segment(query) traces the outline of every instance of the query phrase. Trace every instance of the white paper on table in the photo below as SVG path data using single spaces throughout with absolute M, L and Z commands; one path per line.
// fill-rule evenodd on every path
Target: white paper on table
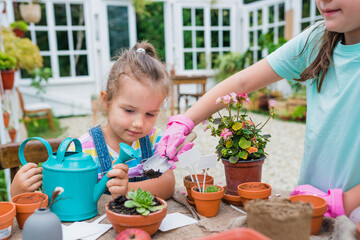
M 69 240 L 84 239 L 89 240 L 96 239 L 109 230 L 112 226 L 111 224 L 98 224 L 83 222 L 75 222 L 72 224 L 67 226 L 63 225 L 62 224 L 63 240 Z
M 199 150 L 195 147 L 177 156 L 179 161 L 178 162 L 177 166 L 183 168 L 184 168 L 193 164 L 197 162 L 199 159 L 201 155 Z
M 163 220 L 159 228 L 159 230 L 163 231 L 163 232 L 167 231 L 181 227 L 192 224 L 197 223 L 198 221 L 192 218 L 180 213 L 176 212 L 176 213 L 167 214 L 165 218 Z
M 217 156 L 216 154 L 213 154 L 209 155 L 201 156 L 198 162 L 198 169 L 201 170 L 201 169 L 214 168 L 216 167 L 217 160 Z

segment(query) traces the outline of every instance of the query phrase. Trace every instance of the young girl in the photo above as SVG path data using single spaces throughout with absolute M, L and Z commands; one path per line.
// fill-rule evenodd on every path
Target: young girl
M 175 147 L 180 144 L 193 127 L 223 107 L 215 103 L 217 98 L 233 92 L 242 93 L 248 93 L 283 79 L 295 80 L 305 82 L 307 87 L 307 119 L 304 155 L 298 184 L 303 184 L 295 189 L 294 194 L 314 193 L 322 196 L 328 200 L 329 215 L 335 217 L 345 213 L 348 217 L 355 208 L 360 205 L 360 137 L 359 133 L 360 111 L 359 97 L 360 89 L 360 14 L 360 1 L 344 0 L 316 0 L 317 7 L 324 18 L 324 22 L 316 24 L 303 32 L 264 59 L 226 79 L 208 92 L 183 115 L 174 116 L 169 118 L 167 129 L 159 143 L 158 152 L 162 155 L 167 155 L 171 160 L 175 155 Z
M 121 143 L 125 143 L 133 147 L 139 154 L 140 158 L 130 160 L 124 164 L 116 164 L 107 175 L 110 179 L 107 183 L 107 187 L 113 198 L 126 193 L 129 188 L 135 190 L 140 187 L 163 199 L 168 199 L 172 197 L 175 185 L 175 181 L 172 169 L 166 172 L 158 178 L 148 179 L 141 175 L 141 162 L 152 156 L 157 143 L 160 139 L 159 129 L 154 126 L 164 100 L 167 96 L 170 83 L 165 67 L 157 58 L 155 51 L 152 45 L 146 42 L 142 42 L 135 45 L 133 49 L 124 51 L 114 64 L 109 74 L 106 90 L 101 92 L 101 99 L 108 118 L 107 124 L 95 127 L 79 138 L 84 152 L 89 153 L 100 165 L 98 170 L 99 178 L 110 168 L 113 160 L 118 158 Z M 37 168 L 36 164 L 29 163 L 20 169 L 11 186 L 11 196 L 23 192 L 36 190 L 41 184 L 41 169 Z M 71 145 L 70 150 L 75 148 Z

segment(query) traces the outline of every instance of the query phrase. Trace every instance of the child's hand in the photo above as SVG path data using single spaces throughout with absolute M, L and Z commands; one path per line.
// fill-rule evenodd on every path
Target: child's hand
M 108 178 L 111 178 L 107 183 L 106 185 L 113 198 L 115 198 L 121 195 L 125 195 L 127 193 L 128 187 L 129 178 L 128 177 L 128 165 L 124 164 L 115 164 L 117 165 L 113 165 L 113 169 L 108 172 L 107 175 Z
M 42 167 L 38 167 L 38 165 L 34 163 L 28 163 L 21 167 L 20 169 L 16 174 L 11 185 L 10 192 L 11 196 L 14 196 L 23 193 L 28 192 L 32 192 L 40 188 L 42 184 Z

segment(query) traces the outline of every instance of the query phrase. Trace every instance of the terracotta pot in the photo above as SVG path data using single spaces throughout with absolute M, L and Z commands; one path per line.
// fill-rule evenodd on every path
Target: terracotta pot
M 33 22 L 34 23 L 38 23 L 41 19 L 41 8 L 39 4 L 32 4 L 30 1 L 30 4 L 20 4 L 19 8 L 21 17 L 27 22 L 29 23 Z
M 16 218 L 20 229 L 22 229 L 27 218 L 35 212 L 35 210 L 41 207 L 46 207 L 48 204 L 48 197 L 46 194 L 39 192 L 27 192 L 29 193 L 25 193 L 14 196 L 11 200 L 15 205 L 16 207 L 16 213 L 17 211 Z
M 221 200 L 224 194 L 224 188 L 219 186 L 216 187 L 221 190 L 217 192 L 215 192 L 205 193 L 196 191 L 195 189 L 199 188 L 197 186 L 193 186 L 191 189 L 192 195 L 194 199 L 196 208 L 198 213 L 203 216 L 208 217 L 213 217 L 217 215 L 220 206 Z M 206 184 L 206 186 L 212 185 L 210 184 Z
M 246 182 L 248 183 L 243 183 L 239 185 L 238 186 L 238 193 L 241 198 L 242 202 L 245 208 L 247 202 L 254 199 L 268 199 L 271 194 L 271 187 L 269 184 L 258 182 Z
M 109 202 L 106 206 L 106 214 L 109 221 L 111 222 L 114 229 L 117 233 L 129 228 L 137 228 L 141 229 L 145 231 L 149 234 L 152 235 L 156 233 L 160 226 L 162 221 L 165 217 L 167 212 L 167 203 L 162 198 L 157 197 L 160 202 L 166 207 L 156 212 L 151 213 L 147 216 L 137 215 L 130 215 L 120 214 L 113 212 L 109 209 Z
M 289 199 L 293 202 L 301 201 L 305 203 L 309 202 L 310 203 L 312 204 L 313 208 L 313 212 L 311 226 L 311 233 L 312 235 L 316 235 L 319 233 L 322 223 L 325 212 L 326 214 L 327 208 L 327 201 L 322 198 L 317 196 L 311 195 L 293 195 L 295 196 L 290 196 Z
M 359 221 L 356 225 L 356 228 L 357 240 L 360 240 L 360 223 Z
M 227 194 L 234 195 L 238 195 L 237 186 L 242 183 L 247 182 L 261 182 L 262 169 L 262 165 L 266 157 L 264 156 L 263 158 L 249 161 L 241 161 L 235 164 L 230 163 L 227 159 L 221 159 L 224 165 L 226 181 L 227 189 Z
M 192 182 L 190 176 L 191 175 L 188 175 L 184 177 L 183 181 L 184 185 L 186 188 L 188 196 L 189 201 L 187 201 L 191 204 L 190 202 L 193 202 L 194 200 L 194 198 L 192 196 L 191 188 L 194 186 L 197 186 L 195 175 L 192 175 L 192 176 L 195 181 L 196 182 Z M 209 184 L 212 185 L 214 181 L 213 177 L 209 175 L 206 175 L 205 184 Z M 204 174 L 196 174 L 200 184 L 202 186 L 204 178 Z
M 23 38 L 25 34 L 25 32 L 17 28 L 13 29 L 14 34 L 18 37 Z
M 258 232 L 252 229 L 248 228 L 237 228 L 223 232 L 214 234 L 198 239 L 196 240 L 220 240 L 218 239 L 225 240 L 242 240 L 240 239 L 247 240 L 269 240 L 271 239 Z
M 223 200 L 224 201 L 232 205 L 237 206 L 242 206 L 242 203 L 241 198 L 238 194 L 236 195 L 232 195 L 227 193 L 227 188 L 225 185 L 224 189 L 224 193 Z
M 17 132 L 15 128 L 12 128 L 8 130 L 9 135 L 12 142 L 14 142 L 15 141 L 16 133 Z
M 0 236 L 2 240 L 6 240 L 10 238 L 12 233 L 13 227 L 13 221 L 16 214 L 16 208 L 14 203 L 8 202 L 0 202 Z
M 268 200 L 258 199 L 251 201 L 246 204 L 247 220 L 247 227 L 251 228 L 263 234 L 271 239 L 282 240 L 310 240 L 310 235 L 312 212 L 313 212 L 311 204 L 299 202 L 292 202 L 288 199 L 282 198 L 272 198 Z
M 15 70 L 1 70 L 1 76 L 4 90 L 8 89 L 12 89 L 14 84 L 14 80 Z
M 9 112 L 3 112 L 3 117 L 5 129 L 6 128 L 9 126 L 10 116 Z

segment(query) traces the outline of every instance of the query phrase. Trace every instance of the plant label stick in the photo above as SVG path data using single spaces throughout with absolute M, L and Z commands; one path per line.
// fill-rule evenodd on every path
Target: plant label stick
M 182 168 L 188 167 L 188 166 L 192 165 L 198 161 L 201 155 L 199 150 L 195 147 L 179 155 L 178 156 L 178 166 Z

